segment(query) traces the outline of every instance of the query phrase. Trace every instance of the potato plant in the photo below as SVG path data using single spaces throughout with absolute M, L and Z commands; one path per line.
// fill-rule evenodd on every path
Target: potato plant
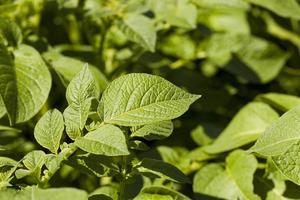
M 0 4 L 0 199 L 15 200 L 130 200 L 188 200 L 217 199 L 240 200 L 279 200 L 300 199 L 300 97 L 300 56 L 300 2 L 295 0 L 87 0 L 2 0 Z

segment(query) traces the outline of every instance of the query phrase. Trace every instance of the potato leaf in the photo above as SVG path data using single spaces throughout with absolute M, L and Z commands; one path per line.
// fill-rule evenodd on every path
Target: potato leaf
M 201 96 L 188 93 L 164 79 L 157 76 L 146 74 L 133 74 L 122 76 L 112 82 L 104 92 L 101 101 L 103 101 L 104 108 L 104 122 L 114 124 L 125 126 L 138 126 L 176 118 L 186 112 L 191 103 L 197 100 Z
M 57 153 L 57 151 L 59 147 L 64 128 L 64 124 L 63 117 L 61 113 L 61 112 L 56 109 L 52 110 L 50 110 L 46 113 L 43 116 L 38 122 L 35 127 L 34 134 L 34 136 L 38 143 L 42 146 L 48 149 L 53 153 Z

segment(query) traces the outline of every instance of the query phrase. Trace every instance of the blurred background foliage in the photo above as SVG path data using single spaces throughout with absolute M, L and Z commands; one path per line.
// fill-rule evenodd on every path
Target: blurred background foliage
M 85 62 L 89 63 L 100 88 L 105 88 L 108 82 L 123 74 L 135 72 L 144 72 L 162 76 L 177 85 L 202 96 L 185 115 L 174 121 L 175 130 L 172 136 L 163 141 L 148 143 L 152 147 L 157 146 L 156 150 L 164 160 L 174 164 L 189 173 L 195 171 L 190 164 L 186 170 L 178 160 L 199 145 L 210 143 L 223 129 L 241 108 L 260 94 L 272 92 L 300 96 L 300 4 L 299 0 L 140 0 L 0 0 L 0 28 L 15 22 L 13 34 L 8 33 L 11 37 L 0 37 L 0 43 L 18 43 L 22 41 L 38 50 L 48 64 L 53 80 L 51 92 L 46 104 L 36 117 L 16 128 L 22 129 L 22 133 L 12 132 L 0 135 L 1 145 L 6 148 L 0 154 L 20 159 L 27 152 L 38 147 L 33 138 L 32 131 L 37 119 L 48 109 L 56 107 L 60 109 L 67 107 L 64 95 L 66 86 L 71 79 L 81 68 Z M 53 180 L 56 186 L 65 185 L 76 186 L 92 192 L 97 184 L 97 180 L 65 166 Z M 182 188 L 185 194 L 192 195 L 191 187 Z M 8 124 L 8 118 L 2 117 L 1 124 Z M 6 112 L 0 109 L 0 116 Z M 2 30 L 2 35 L 6 33 Z

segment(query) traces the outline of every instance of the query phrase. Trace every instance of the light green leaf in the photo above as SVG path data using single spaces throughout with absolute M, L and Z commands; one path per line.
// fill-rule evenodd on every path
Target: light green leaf
M 151 9 L 155 14 L 156 18 L 167 22 L 172 25 L 180 27 L 189 29 L 194 28 L 196 28 L 197 16 L 197 9 L 195 5 L 191 3 L 187 0 L 166 0 L 162 1 L 158 0 L 151 0 L 153 1 L 149 1 L 149 6 Z
M 265 156 L 275 156 L 279 155 L 283 153 L 293 144 L 300 139 L 300 133 L 299 135 L 300 127 L 300 106 L 297 106 L 286 113 L 273 123 L 258 139 L 254 146 L 250 150 Z
M 143 193 L 139 194 L 136 198 L 135 196 L 134 200 L 158 200 L 156 199 L 163 200 L 175 200 L 171 197 L 173 196 L 168 195 L 154 194 Z
M 201 97 L 198 95 L 194 95 L 187 92 L 174 85 L 168 81 L 160 77 L 154 75 L 144 74 L 143 73 L 139 74 L 134 73 L 119 77 L 111 83 L 104 92 L 101 101 L 103 101 L 104 108 L 104 122 L 125 126 L 138 126 L 176 118 L 178 117 L 188 110 L 189 105 Z
M 251 82 L 258 83 L 267 83 L 273 79 L 277 76 L 284 65 L 289 56 L 290 55 L 279 48 L 279 47 L 272 43 L 262 39 L 255 37 L 251 37 L 250 41 L 242 48 L 237 52 L 237 55 L 241 60 L 244 64 L 246 64 L 249 69 L 248 71 L 243 69 L 241 66 L 240 70 L 237 66 L 232 67 L 234 68 L 229 67 L 225 68 L 235 74 L 245 78 Z M 252 76 L 251 73 L 255 73 Z
M 204 149 L 206 152 L 215 154 L 234 149 L 254 141 L 260 136 L 271 123 L 279 117 L 277 113 L 270 107 L 267 104 L 259 102 L 251 102 L 244 107 L 237 113 L 229 124 L 224 130 L 221 134 L 211 145 L 204 147 Z
M 170 136 L 173 130 L 173 125 L 172 121 L 168 120 L 169 121 L 163 121 L 155 123 L 145 125 L 141 127 L 133 127 L 132 130 L 132 134 L 129 136 L 132 137 L 141 137 L 147 140 L 160 140 Z
M 87 65 L 85 65 L 78 74 L 75 75 L 69 84 L 67 88 L 66 94 L 66 98 L 68 102 L 69 105 L 73 104 L 77 105 L 81 105 L 82 102 L 92 97 L 96 97 L 96 90 L 95 81 L 92 74 Z
M 297 0 L 244 0 L 249 2 L 262 7 L 268 9 L 273 12 L 280 16 L 285 17 L 297 19 L 299 20 L 300 18 L 300 6 Z
M 5 187 L 9 185 L 9 180 L 10 182 L 11 177 L 16 169 L 18 164 L 19 163 L 14 160 L 6 157 L 0 157 L 0 188 Z
M 196 0 L 194 1 L 199 7 L 210 8 L 227 9 L 232 9 L 245 10 L 249 9 L 250 6 L 246 2 L 239 0 L 225 0 L 227 1 L 219 0 Z
M 272 157 L 272 159 L 274 163 L 284 176 L 285 176 L 291 181 L 299 185 L 300 185 L 300 174 L 299 176 L 300 168 L 300 164 L 299 166 L 300 160 L 298 154 L 300 150 L 300 139 L 297 141 L 288 148 L 284 153 L 277 156 Z
M 63 84 L 67 87 L 67 86 L 72 79 L 83 69 L 85 63 L 77 59 L 65 56 L 54 51 L 51 51 L 44 53 L 43 56 L 45 59 L 50 65 L 59 75 L 62 79 Z M 97 95 L 95 96 L 99 97 L 100 93 L 105 89 L 108 83 L 108 81 L 104 75 L 94 66 L 89 64 L 89 66 L 88 67 L 92 74 L 96 83 L 96 89 Z
M 42 107 L 48 97 L 51 86 L 51 77 L 46 65 L 37 51 L 31 47 L 26 45 L 21 45 L 13 52 L 13 56 L 4 48 L 0 47 L 0 94 L 5 105 L 11 124 L 23 122 L 28 120 L 34 116 Z
M 144 143 L 144 142 L 137 140 L 132 140 L 134 141 L 129 141 L 129 148 L 134 150 L 145 151 L 149 150 L 151 148 Z
M 156 36 L 156 31 L 154 26 L 153 23 L 150 18 L 143 16 L 145 15 L 135 14 L 127 14 L 118 24 L 120 29 L 125 35 L 128 39 L 140 45 L 146 49 L 152 52 L 156 51 L 155 50 Z
M 110 156 L 114 156 L 127 155 L 129 154 L 127 147 L 125 136 L 121 130 L 117 127 L 109 124 L 107 125 L 102 126 L 94 131 L 90 132 L 83 137 L 80 137 L 75 140 L 75 144 L 80 148 L 85 151 L 90 153 L 95 154 Z
M 0 131 L 6 131 L 17 132 L 21 132 L 21 130 L 13 128 L 8 126 L 4 126 L 0 125 Z
M 0 118 L 1 118 L 5 115 L 6 111 L 6 109 L 3 101 L 1 95 L 0 96 Z
M 200 146 L 208 145 L 209 144 L 213 142 L 213 139 L 209 137 L 204 128 L 202 125 L 197 126 L 195 129 L 194 128 L 191 132 L 191 136 L 194 142 L 198 144 Z
M 64 112 L 65 123 L 66 127 L 66 131 L 69 137 L 73 140 L 80 136 L 87 120 L 91 103 L 91 99 L 96 97 L 96 88 L 94 79 L 92 74 L 87 66 L 85 66 L 71 81 L 67 88 L 66 95 L 67 100 L 69 105 Z
M 36 125 L 34 131 L 34 136 L 38 143 L 45 148 L 49 149 L 51 152 L 56 154 L 59 147 L 64 128 L 64 124 L 63 117 L 61 113 L 61 112 L 56 109 L 52 110 L 50 110 L 43 115 Z
M 88 118 L 89 112 L 91 105 L 91 99 L 85 99 L 80 105 L 74 104 L 69 105 L 65 110 L 63 114 L 65 120 L 66 130 L 67 133 L 70 138 L 74 140 L 82 135 L 82 130 L 84 129 L 87 118 Z
M 35 150 L 28 153 L 23 159 L 23 163 L 24 165 L 28 170 L 29 171 L 25 170 L 22 171 L 22 176 L 33 174 L 38 180 L 40 178 L 41 172 L 42 167 L 45 163 L 46 154 L 42 151 L 39 150 Z M 20 171 L 18 170 L 22 170 L 23 169 L 19 169 L 16 171 L 19 171 L 18 173 L 20 174 Z
M 170 199 L 170 196 L 172 200 L 190 200 L 190 198 L 176 191 L 166 187 L 162 186 L 149 186 L 144 188 L 143 189 L 141 193 L 142 194 L 149 194 L 144 197 L 147 197 L 151 199 L 149 200 L 155 200 L 149 195 L 155 195 L 153 194 L 164 196 L 165 199 Z M 142 200 L 141 196 L 136 199 Z M 136 200 L 135 198 L 134 200 Z
M 260 199 L 257 195 L 253 193 L 253 186 L 252 182 L 254 173 L 257 167 L 257 162 L 254 156 L 245 152 L 240 150 L 236 150 L 229 155 L 226 159 L 226 169 L 223 168 L 221 164 L 214 163 L 206 165 L 198 171 L 194 177 L 193 188 L 194 193 L 200 193 L 224 199 L 232 200 L 233 199 L 238 199 L 253 200 Z
M 259 96 L 258 94 L 257 99 L 266 103 L 280 110 L 281 111 L 285 112 L 299 105 L 300 105 L 300 98 L 296 96 L 284 94 L 278 93 L 268 93 L 260 95 Z
M 34 186 L 30 187 L 27 187 L 24 189 L 20 191 L 11 189 L 7 189 L 3 191 L 0 192 L 0 199 L 18 200 L 63 200 L 61 199 L 68 200 L 86 200 L 88 199 L 88 195 L 85 191 L 73 188 L 61 188 L 41 189 Z
M 2 37 L 3 38 L 6 44 L 4 45 L 8 45 L 17 46 L 22 42 L 22 34 L 21 30 L 16 23 L 10 20 L 4 18 L 0 18 L 0 42 Z
M 141 163 L 137 168 L 138 171 L 146 176 L 149 174 L 153 174 L 155 176 L 167 179 L 173 181 L 181 183 L 189 183 L 190 181 L 181 171 L 174 166 L 168 163 L 164 162 L 160 160 L 151 159 L 149 158 L 144 158 Z

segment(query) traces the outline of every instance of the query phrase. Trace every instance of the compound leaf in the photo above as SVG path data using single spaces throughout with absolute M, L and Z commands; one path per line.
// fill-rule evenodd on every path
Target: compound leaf
M 61 112 L 56 109 L 52 110 L 50 110 L 43 115 L 36 125 L 34 131 L 34 136 L 38 143 L 45 148 L 49 149 L 51 152 L 56 153 L 59 147 L 64 128 L 64 124 L 63 117 L 61 113 Z
M 66 131 L 69 137 L 73 140 L 80 136 L 85 124 L 88 117 L 89 111 L 91 104 L 91 99 L 96 97 L 96 88 L 94 79 L 92 74 L 86 65 L 71 81 L 67 88 L 66 95 L 67 100 L 69 104 L 68 108 L 64 112 L 65 123 L 66 127 Z
M 199 95 L 194 95 L 187 92 L 174 85 L 168 81 L 158 76 L 140 73 L 139 75 L 134 73 L 119 77 L 111 83 L 104 92 L 101 100 L 103 104 L 104 122 L 114 124 L 125 126 L 138 126 L 176 118 L 186 112 L 189 106 L 201 96 Z
M 116 126 L 107 124 L 107 125 L 102 126 L 99 128 L 86 134 L 84 137 L 80 137 L 75 140 L 75 143 L 78 147 L 87 152 L 94 154 L 110 156 L 114 156 L 127 155 L 129 154 L 127 147 L 125 136 L 121 130 L 117 127 Z

